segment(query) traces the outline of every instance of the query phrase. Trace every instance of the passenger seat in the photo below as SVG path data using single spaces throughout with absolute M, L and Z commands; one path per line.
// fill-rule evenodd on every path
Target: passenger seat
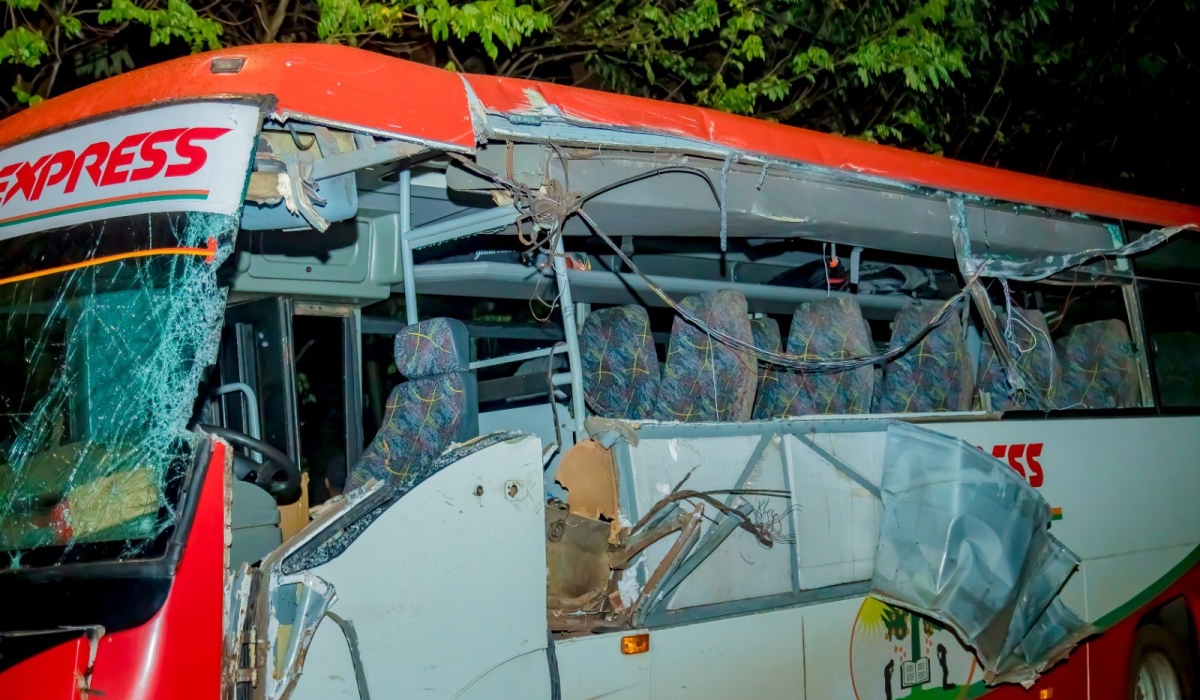
M 990 397 L 991 409 L 995 411 L 1018 410 L 1053 410 L 1061 400 L 1061 367 L 1044 315 L 1038 310 L 1024 310 L 1013 307 L 1014 317 L 1011 323 L 1007 314 L 999 315 L 999 325 L 1001 329 L 1009 328 L 1020 351 L 1014 355 L 1028 389 L 1024 395 L 1017 396 L 1011 390 L 1006 373 L 1000 362 L 990 338 L 985 333 L 981 353 L 978 389 Z
M 770 317 L 751 319 L 751 326 L 752 336 L 755 347 L 761 350 L 778 353 L 782 351 L 782 339 L 778 322 Z M 763 396 L 766 386 L 777 381 L 776 370 L 763 362 L 758 362 L 758 376 L 756 392 L 756 408 L 753 417 L 759 419 L 757 412 L 757 402 Z
M 747 422 L 752 416 L 758 374 L 757 359 L 752 353 L 735 350 L 681 318 L 676 318 L 673 324 L 666 363 L 657 403 L 656 415 L 660 420 L 689 422 L 710 421 Z M 719 290 L 684 298 L 680 305 L 707 325 L 751 345 L 753 338 L 746 298 L 742 293 L 730 290 Z
M 754 415 L 755 419 L 769 419 L 819 414 L 862 414 L 870 411 L 875 379 L 873 368 L 866 366 L 839 372 L 793 372 L 780 370 L 773 373 L 774 380 L 765 386 L 757 401 Z M 870 355 L 873 347 L 868 328 L 856 299 L 846 297 L 831 297 L 802 305 L 794 312 L 789 335 L 787 352 L 809 360 L 842 360 Z
M 640 306 L 630 305 L 595 310 L 586 316 L 580 335 L 580 349 L 585 401 L 592 412 L 601 417 L 638 420 L 652 418 L 661 378 L 660 366 L 650 329 L 647 311 Z
M 1057 342 L 1063 365 L 1063 395 L 1057 408 L 1126 408 L 1140 405 L 1140 392 L 1137 367 L 1127 326 L 1123 321 L 1112 319 L 1076 325 L 1067 337 Z
M 478 435 L 478 396 L 475 376 L 469 371 L 469 336 L 464 323 L 453 319 L 434 318 L 406 327 L 396 337 L 394 349 L 396 366 L 408 380 L 395 387 L 389 396 L 383 426 L 348 474 L 346 491 L 357 488 L 374 479 L 395 484 L 414 484 L 428 477 L 436 460 L 451 444 L 465 441 Z
M 957 412 L 970 410 L 974 388 L 974 377 L 967 351 L 960 315 L 952 312 L 948 319 L 928 334 L 916 345 L 885 368 L 879 411 L 885 413 Z M 912 301 L 896 315 L 890 348 L 898 348 L 909 342 L 936 317 L 941 304 Z

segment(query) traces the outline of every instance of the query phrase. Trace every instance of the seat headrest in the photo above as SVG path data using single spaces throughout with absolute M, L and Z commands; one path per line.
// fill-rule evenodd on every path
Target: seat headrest
M 469 371 L 470 353 L 469 336 L 466 326 L 459 320 L 446 318 L 433 318 L 406 327 L 397 334 L 394 347 L 394 356 L 398 370 L 407 378 L 411 379 L 440 374 Z

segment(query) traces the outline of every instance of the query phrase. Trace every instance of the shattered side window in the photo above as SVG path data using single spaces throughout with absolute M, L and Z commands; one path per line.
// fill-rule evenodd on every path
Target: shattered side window
M 0 567 L 12 569 L 87 561 L 115 561 L 161 555 L 176 522 L 177 510 L 199 441 L 189 428 L 202 371 L 215 360 L 226 297 L 217 282 L 217 269 L 231 249 L 238 223 L 235 217 L 201 213 L 172 213 L 121 217 L 25 235 L 0 242 Z

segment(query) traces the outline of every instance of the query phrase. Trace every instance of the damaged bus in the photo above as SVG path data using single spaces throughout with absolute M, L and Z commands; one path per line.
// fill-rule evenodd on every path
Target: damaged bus
M 1200 238 L 1200 208 L 1065 184 L 694 108 L 528 81 L 461 75 L 340 46 L 273 45 L 200 54 L 132 72 L 55 98 L 0 122 L 0 590 L 0 696 L 26 698 L 297 700 L 408 698 L 520 699 L 847 698 L 861 700 L 995 698 L 1194 698 L 1200 606 Z

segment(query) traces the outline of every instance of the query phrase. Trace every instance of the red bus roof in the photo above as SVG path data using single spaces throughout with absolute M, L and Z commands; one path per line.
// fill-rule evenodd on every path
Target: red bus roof
M 813 165 L 947 191 L 1072 212 L 1165 226 L 1200 223 L 1200 207 L 1116 192 L 997 169 L 690 106 L 532 81 L 455 73 L 362 50 L 330 45 L 277 44 L 229 49 L 172 60 L 98 82 L 47 101 L 0 122 L 0 144 L 4 145 L 82 120 L 175 100 L 259 96 L 273 97 L 276 116 L 304 117 L 469 151 L 477 144 L 466 82 L 487 114 L 510 115 L 534 111 L 530 98 L 533 92 L 572 123 L 683 138 L 726 150 Z M 209 63 L 216 56 L 245 58 L 244 67 L 237 73 L 213 74 Z

